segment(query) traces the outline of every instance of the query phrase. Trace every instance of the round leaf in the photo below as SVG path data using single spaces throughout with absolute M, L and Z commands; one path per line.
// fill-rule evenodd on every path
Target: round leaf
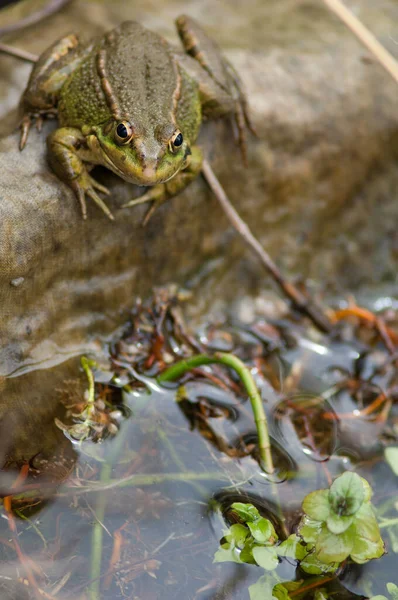
M 289 537 L 278 546 L 275 547 L 277 554 L 282 557 L 286 557 L 291 558 L 297 560 L 302 560 L 306 556 L 307 552 L 305 546 L 301 543 L 301 539 L 295 534 L 291 534 Z
M 353 547 L 351 553 L 351 557 L 353 561 L 362 564 L 370 560 L 381 557 L 385 551 L 378 524 L 374 515 L 373 510 L 370 504 L 364 504 L 356 515 L 352 526 L 354 530 L 355 534 Z
M 242 503 L 236 502 L 231 505 L 231 507 L 236 514 L 246 523 L 255 521 L 261 518 L 261 516 L 258 511 L 256 507 L 251 504 L 247 503 Z
M 277 538 L 274 528 L 270 521 L 264 518 L 260 518 L 256 523 L 248 522 L 247 525 L 249 528 L 252 535 L 257 542 L 262 544 L 269 545 L 274 544 Z
M 394 474 L 398 476 L 398 446 L 390 446 L 385 449 L 384 453 L 386 461 L 387 461 L 394 473 Z
M 303 510 L 308 516 L 317 521 L 326 521 L 326 520 L 330 513 L 330 506 L 328 496 L 330 491 L 326 490 L 319 490 L 309 493 L 305 498 L 302 505 Z
M 271 547 L 255 546 L 252 551 L 253 556 L 257 564 L 261 567 L 267 570 L 274 570 L 278 566 L 279 562 L 275 549 Z
M 360 476 L 353 472 L 349 472 L 347 471 L 337 478 L 336 479 L 331 486 L 329 492 L 329 502 L 335 514 L 339 516 L 349 516 L 355 514 L 363 504 L 365 497 L 365 490 Z
M 326 521 L 327 527 L 329 531 L 335 534 L 339 534 L 345 532 L 352 523 L 355 517 L 353 515 L 344 517 L 345 516 L 338 516 L 332 512 L 329 516 Z
M 240 524 L 233 524 L 224 536 L 225 538 L 231 545 L 241 547 L 244 543 L 245 540 L 249 534 L 248 529 L 244 525 Z
M 339 563 L 346 559 L 350 554 L 354 544 L 355 531 L 353 531 L 353 525 L 343 533 L 338 535 L 329 532 L 326 526 L 324 525 L 315 544 L 316 557 L 322 562 L 329 564 L 337 562 Z
M 319 521 L 315 521 L 306 516 L 301 519 L 298 529 L 298 533 L 303 539 L 306 543 L 315 543 L 321 530 L 322 525 Z

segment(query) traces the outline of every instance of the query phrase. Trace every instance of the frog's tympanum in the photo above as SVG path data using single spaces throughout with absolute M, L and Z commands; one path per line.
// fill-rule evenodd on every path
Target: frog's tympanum
M 73 34 L 57 42 L 42 54 L 35 66 L 22 98 L 21 149 L 25 146 L 31 124 L 35 120 L 39 126 L 44 117 L 56 114 L 60 125 L 47 138 L 49 163 L 56 174 L 74 190 L 86 219 L 86 194 L 112 219 L 112 214 L 97 192 L 110 193 L 88 174 L 94 165 L 103 165 L 127 181 L 142 186 L 151 186 L 143 196 L 124 205 L 129 206 L 148 201 L 154 201 L 151 209 L 183 190 L 201 171 L 202 153 L 195 144 L 202 119 L 229 115 L 234 118 L 243 154 L 245 146 L 245 126 L 251 129 L 246 102 L 238 76 L 231 66 L 221 55 L 216 45 L 190 17 L 180 16 L 176 23 L 185 52 L 174 48 L 162 38 L 135 22 L 125 22 L 112 31 L 87 45 L 81 45 Z

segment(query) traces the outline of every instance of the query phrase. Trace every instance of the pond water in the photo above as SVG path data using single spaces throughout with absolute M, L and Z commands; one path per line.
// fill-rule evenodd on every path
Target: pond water
M 250 405 L 237 379 L 221 365 L 204 367 L 185 379 L 184 384 L 157 384 L 155 364 L 149 364 L 142 338 L 134 346 L 142 349 L 141 375 L 132 366 L 133 333 L 107 348 L 115 369 L 94 368 L 97 402 L 103 413 L 91 438 L 78 442 L 67 428 L 76 420 L 65 414 L 65 404 L 76 416 L 88 385 L 77 358 L 68 362 L 68 373 L 75 373 L 75 380 L 66 380 L 59 394 L 58 426 L 50 426 L 57 441 L 52 452 L 9 463 L 0 480 L 3 502 L 0 530 L 0 599 L 16 598 L 101 599 L 249 599 L 249 589 L 265 572 L 255 565 L 212 562 L 229 521 L 232 502 L 251 502 L 272 522 L 281 539 L 298 525 L 303 497 L 313 490 L 329 487 L 332 479 L 347 470 L 354 470 L 369 481 L 374 491 L 373 501 L 388 554 L 363 566 L 348 561 L 336 576 L 309 576 L 299 570 L 294 559 L 282 559 L 272 576 L 282 581 L 302 581 L 301 592 L 290 597 L 352 599 L 386 593 L 386 582 L 397 583 L 398 522 L 397 479 L 384 457 L 384 446 L 396 442 L 396 413 L 392 404 L 387 412 L 360 413 L 383 391 L 394 385 L 395 370 L 382 343 L 346 332 L 332 339 L 307 330 L 302 324 L 279 321 L 272 324 L 260 319 L 252 325 L 224 323 L 222 327 L 204 325 L 198 330 L 197 343 L 209 349 L 233 350 L 248 364 L 262 394 L 273 444 L 276 473 L 269 477 L 259 468 L 255 449 L 257 436 Z M 182 349 L 169 329 L 168 348 Z M 31 373 L 18 378 L 25 388 L 31 387 Z M 12 439 L 3 426 L 2 441 Z M 1 451 L 10 453 L 3 442 Z

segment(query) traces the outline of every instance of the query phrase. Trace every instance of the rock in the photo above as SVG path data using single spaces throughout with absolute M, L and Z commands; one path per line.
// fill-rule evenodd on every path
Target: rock
M 183 11 L 196 17 L 216 39 L 243 78 L 259 137 L 249 140 L 249 168 L 244 169 L 228 123 L 207 123 L 201 137 L 208 156 L 235 207 L 287 275 L 314 279 L 320 287 L 341 293 L 384 282 L 395 283 L 398 247 L 396 190 L 398 183 L 396 160 L 398 144 L 397 86 L 354 37 L 317 0 L 264 3 L 248 0 L 244 11 L 234 3 L 209 1 L 187 3 L 177 0 L 168 3 L 82 2 L 75 1 L 37 26 L 4 37 L 5 42 L 39 54 L 55 39 L 71 30 L 83 32 L 86 39 L 127 19 L 136 19 L 177 43 L 172 20 Z M 90 201 L 88 221 L 82 221 L 77 201 L 70 190 L 50 171 L 45 159 L 45 136 L 54 124 L 48 123 L 40 135 L 33 130 L 24 153 L 18 152 L 18 137 L 14 132 L 0 140 L 0 341 L 0 375 L 19 374 L 36 366 L 54 364 L 95 346 L 95 340 L 118 328 L 138 295 L 147 295 L 152 287 L 172 280 L 182 284 L 209 280 L 210 297 L 230 300 L 256 286 L 270 286 L 255 258 L 251 257 L 226 220 L 204 181 L 199 178 L 187 191 L 160 208 L 145 229 L 140 225 L 146 207 L 123 210 L 118 207 L 139 191 L 102 169 L 100 176 L 113 192 L 109 204 L 117 218 L 112 224 Z M 26 64 L 7 56 L 0 63 L 3 115 L 0 131 L 4 133 L 15 124 L 15 105 L 30 72 Z M 395 1 L 385 0 L 381 11 L 370 1 L 348 3 L 391 51 L 398 51 L 391 37 L 391 24 L 398 15 Z

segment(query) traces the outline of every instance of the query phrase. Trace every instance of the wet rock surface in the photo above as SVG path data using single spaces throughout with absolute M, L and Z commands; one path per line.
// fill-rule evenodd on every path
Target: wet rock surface
M 250 0 L 243 11 L 239 4 L 223 2 L 124 2 L 101 3 L 75 0 L 59 13 L 30 28 L 4 37 L 5 42 L 39 54 L 55 39 L 72 30 L 89 38 L 127 19 L 135 19 L 177 43 L 172 20 L 183 11 L 196 17 L 217 41 L 242 76 L 249 98 L 259 139 L 249 139 L 249 168 L 244 168 L 228 123 L 208 123 L 203 129 L 202 140 L 209 159 L 236 208 L 287 275 L 315 279 L 320 286 L 342 294 L 362 286 L 395 281 L 398 248 L 396 191 L 398 183 L 398 117 L 396 107 L 396 86 L 345 28 L 316 1 L 264 3 Z M 260 267 L 237 238 L 201 177 L 188 190 L 159 209 L 145 229 L 141 225 L 145 207 L 121 211 L 120 206 L 140 191 L 102 169 L 98 177 L 112 189 L 109 204 L 117 219 L 112 223 L 90 202 L 88 220 L 83 222 L 75 195 L 50 171 L 45 158 L 45 136 L 54 124 L 48 123 L 41 134 L 33 131 L 23 154 L 18 151 L 18 136 L 11 132 L 16 122 L 15 108 L 31 69 L 16 58 L 0 57 L 1 102 L 0 179 L 0 375 L 6 375 L 38 363 L 57 362 L 96 343 L 91 341 L 114 330 L 125 318 L 136 295 L 146 295 L 152 287 L 172 280 L 184 284 L 188 281 L 210 281 L 211 294 L 228 300 L 255 285 L 269 286 Z M 377 3 L 370 1 L 348 3 L 393 53 L 397 51 L 391 36 L 391 23 L 397 22 L 398 8 L 393 0 Z M 14 6 L 3 13 L 4 23 L 15 18 Z

